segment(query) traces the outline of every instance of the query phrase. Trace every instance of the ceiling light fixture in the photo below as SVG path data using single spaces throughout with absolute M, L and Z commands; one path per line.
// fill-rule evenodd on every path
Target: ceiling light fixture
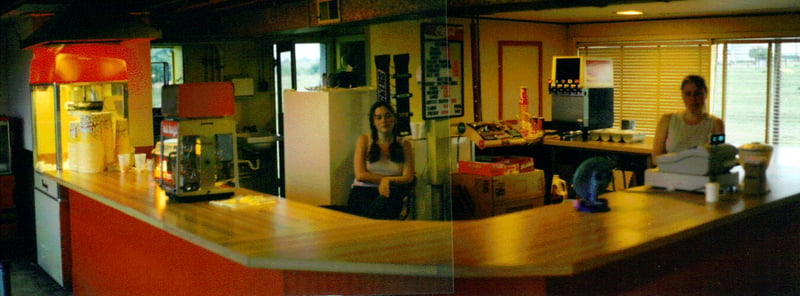
M 645 14 L 641 11 L 635 10 L 625 10 L 621 11 L 618 11 L 614 13 L 618 15 L 633 16 L 637 15 L 641 15 Z

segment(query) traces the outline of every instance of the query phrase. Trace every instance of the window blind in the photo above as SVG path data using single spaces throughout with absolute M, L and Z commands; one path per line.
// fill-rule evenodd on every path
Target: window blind
M 683 78 L 687 75 L 694 74 L 703 76 L 710 85 L 709 79 L 711 56 L 710 44 L 706 41 L 689 41 L 685 42 L 649 43 L 593 44 L 578 44 L 578 55 L 612 59 L 614 70 L 614 126 L 619 128 L 621 119 L 636 120 L 636 130 L 653 135 L 661 114 L 683 110 L 684 106 L 681 95 L 680 85 Z
M 714 40 L 715 54 L 717 60 L 713 70 L 718 91 L 712 97 L 715 111 L 722 113 L 726 129 L 728 142 L 736 144 L 742 144 L 755 141 L 769 144 L 796 145 L 800 144 L 800 105 L 800 87 L 800 47 L 800 41 L 796 38 L 779 38 L 773 40 L 749 39 Z

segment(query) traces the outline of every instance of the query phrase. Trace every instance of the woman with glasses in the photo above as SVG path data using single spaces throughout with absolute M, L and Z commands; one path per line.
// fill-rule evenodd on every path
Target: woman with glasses
M 719 118 L 708 113 L 707 102 L 708 88 L 704 79 L 696 74 L 685 77 L 681 85 L 682 96 L 685 110 L 679 112 L 664 114 L 658 123 L 654 140 L 653 157 L 667 153 L 678 152 L 701 145 L 709 143 L 711 135 L 718 134 L 723 134 L 725 130 L 723 121 Z
M 399 217 L 402 209 L 405 193 L 394 185 L 410 184 L 415 179 L 414 164 L 411 144 L 396 135 L 396 113 L 388 102 L 379 101 L 372 105 L 369 114 L 370 127 L 371 133 L 362 135 L 358 138 L 355 149 L 354 162 L 355 179 L 353 183 L 348 202 L 348 211 L 354 214 L 379 219 L 394 219 Z

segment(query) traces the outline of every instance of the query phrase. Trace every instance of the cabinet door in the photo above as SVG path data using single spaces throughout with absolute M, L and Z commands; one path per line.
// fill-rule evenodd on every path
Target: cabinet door
M 38 264 L 56 281 L 63 286 L 62 258 L 61 249 L 60 222 L 59 205 L 58 201 L 39 190 L 34 190 L 34 200 L 36 224 L 37 260 Z

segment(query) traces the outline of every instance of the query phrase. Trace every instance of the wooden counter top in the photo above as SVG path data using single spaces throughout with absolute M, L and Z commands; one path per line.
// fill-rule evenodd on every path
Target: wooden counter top
M 429 221 L 384 221 L 367 219 L 279 198 L 267 205 L 237 209 L 222 207 L 206 202 L 171 204 L 147 172 L 84 174 L 65 171 L 60 174 L 48 174 L 64 186 L 183 239 L 248 267 L 282 270 L 325 271 L 374 274 L 472 278 L 477 277 L 505 277 L 573 275 L 699 234 L 709 229 L 800 201 L 800 175 L 796 174 L 800 164 L 796 158 L 800 149 L 783 149 L 776 152 L 767 174 L 772 192 L 760 197 L 747 197 L 737 194 L 723 196 L 719 203 L 706 205 L 703 194 L 667 192 L 643 187 L 606 194 L 612 210 L 607 213 L 589 214 L 575 211 L 570 202 L 538 208 L 480 220 L 447 222 Z M 237 195 L 258 194 L 243 188 Z
M 438 276 L 452 276 L 450 223 L 442 223 L 415 221 L 387 221 L 373 220 L 271 196 L 275 203 L 253 207 L 231 208 L 214 205 L 209 202 L 171 203 L 147 172 L 128 171 L 124 173 L 114 172 L 87 174 L 64 171 L 56 179 L 62 185 L 165 231 L 248 267 L 276 269 Z M 241 188 L 235 195 L 265 195 Z

